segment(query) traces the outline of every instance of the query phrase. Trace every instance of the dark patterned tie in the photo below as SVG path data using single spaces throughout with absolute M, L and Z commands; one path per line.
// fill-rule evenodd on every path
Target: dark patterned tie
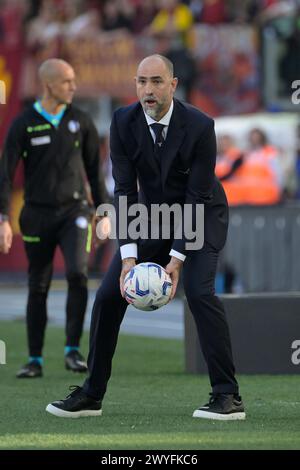
M 163 124 L 155 123 L 150 125 L 155 134 L 155 138 L 154 153 L 155 157 L 158 161 L 160 164 L 160 157 L 161 147 L 164 141 L 164 139 L 162 133 L 165 126 Z

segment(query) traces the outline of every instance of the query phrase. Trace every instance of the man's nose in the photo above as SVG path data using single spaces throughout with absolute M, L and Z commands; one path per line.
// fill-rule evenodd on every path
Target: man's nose
M 145 87 L 145 91 L 146 95 L 152 95 L 153 89 L 151 82 L 147 82 Z

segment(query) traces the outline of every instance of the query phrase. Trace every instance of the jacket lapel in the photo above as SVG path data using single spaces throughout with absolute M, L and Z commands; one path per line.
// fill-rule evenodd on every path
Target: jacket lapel
M 134 117 L 131 122 L 131 129 L 136 141 L 138 145 L 137 153 L 139 153 L 143 159 L 147 158 L 147 163 L 156 171 L 161 173 L 161 180 L 163 185 L 165 184 L 170 168 L 186 133 L 186 129 L 185 108 L 174 98 L 174 108 L 170 122 L 166 139 L 161 150 L 161 170 L 154 156 L 152 139 L 141 105 L 137 110 Z
M 157 162 L 154 157 L 153 148 L 153 143 L 152 139 L 145 117 L 141 106 L 140 106 L 130 124 L 132 132 L 137 143 L 137 152 L 136 157 L 139 158 L 141 157 L 144 160 L 151 166 L 154 171 L 159 171 L 159 167 Z
M 186 132 L 186 127 L 185 110 L 174 98 L 174 108 L 170 122 L 169 126 L 166 140 L 163 145 L 162 154 L 161 166 L 162 172 L 162 184 L 164 185 L 166 181 L 170 168 L 175 157 L 182 142 Z

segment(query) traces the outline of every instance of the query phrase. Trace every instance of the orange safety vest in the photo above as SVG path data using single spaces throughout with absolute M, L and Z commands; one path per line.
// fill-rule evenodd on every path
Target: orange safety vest
M 266 146 L 256 151 L 250 152 L 246 157 L 244 165 L 241 168 L 241 182 L 243 186 L 245 203 L 247 204 L 260 205 L 269 205 L 279 203 L 281 196 L 281 190 L 274 167 L 277 162 L 278 154 L 276 148 L 270 145 L 266 145 Z
M 241 154 L 240 150 L 234 147 L 231 147 L 226 153 L 222 155 L 218 155 L 217 159 L 215 172 L 217 177 L 220 178 L 227 174 L 230 170 L 233 164 Z
M 243 163 L 229 179 L 221 182 L 226 194 L 227 199 L 230 206 L 244 204 L 244 193 L 243 188 L 240 182 L 240 176 Z M 235 161 L 241 156 L 241 152 L 238 148 L 232 147 L 223 156 L 218 156 L 216 166 L 215 172 L 217 177 L 221 178 L 227 174 L 231 169 Z
M 247 153 L 243 163 L 229 180 L 222 182 L 228 201 L 229 205 L 239 205 L 243 204 L 260 205 L 271 205 L 280 202 L 281 191 L 274 168 L 277 158 L 277 149 L 269 145 L 261 149 Z M 225 157 L 218 159 L 216 167 L 216 175 L 220 177 L 228 172 L 232 166 L 232 164 L 237 157 L 237 148 Z

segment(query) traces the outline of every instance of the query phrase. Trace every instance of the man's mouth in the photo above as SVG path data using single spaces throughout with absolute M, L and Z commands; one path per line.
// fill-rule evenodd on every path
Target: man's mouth
M 144 103 L 149 106 L 154 106 L 156 104 L 156 100 L 154 99 L 148 98 L 150 99 L 146 99 L 145 98 Z

